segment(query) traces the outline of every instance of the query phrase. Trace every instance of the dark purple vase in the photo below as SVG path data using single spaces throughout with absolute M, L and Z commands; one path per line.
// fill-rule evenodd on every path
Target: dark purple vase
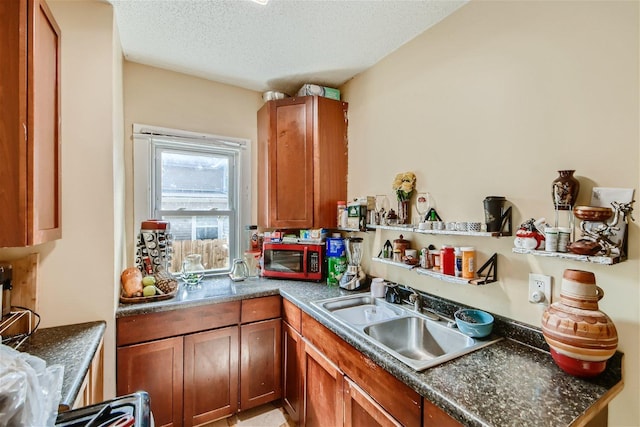
M 552 182 L 552 195 L 554 203 L 554 207 L 558 210 L 571 210 L 576 202 L 580 185 L 579 181 L 573 176 L 575 170 L 558 170 L 559 176 Z

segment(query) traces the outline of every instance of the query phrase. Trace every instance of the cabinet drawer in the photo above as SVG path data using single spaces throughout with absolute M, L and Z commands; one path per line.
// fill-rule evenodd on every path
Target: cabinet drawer
M 125 345 L 149 341 L 174 336 L 187 334 L 200 331 L 238 324 L 240 319 L 240 301 L 233 301 L 224 303 L 188 308 L 156 313 L 129 316 L 116 319 L 117 346 Z
M 243 324 L 252 322 L 277 318 L 281 316 L 281 297 L 278 295 L 266 297 L 256 298 L 242 301 L 242 306 L 241 323 Z
M 282 306 L 283 320 L 291 326 L 295 330 L 299 333 L 301 332 L 301 310 L 291 302 L 283 298 L 282 301 Z
M 331 360 L 351 379 L 403 425 L 408 427 L 421 425 L 422 410 L 421 405 L 422 399 L 419 394 L 387 372 L 370 359 L 306 314 L 302 312 L 302 335 Z

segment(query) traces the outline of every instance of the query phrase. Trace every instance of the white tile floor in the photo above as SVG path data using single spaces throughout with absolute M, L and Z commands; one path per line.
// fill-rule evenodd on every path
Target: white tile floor
M 205 424 L 200 427 L 294 427 L 295 425 L 288 418 L 283 408 L 277 405 L 271 403 L 255 408 L 241 412 L 228 418 Z

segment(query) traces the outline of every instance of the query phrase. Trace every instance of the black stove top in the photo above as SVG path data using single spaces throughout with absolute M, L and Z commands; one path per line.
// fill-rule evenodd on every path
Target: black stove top
M 113 425 L 118 421 L 122 424 L 127 414 L 133 417 L 133 427 L 153 427 L 153 421 L 150 409 L 149 397 L 146 392 L 141 391 L 135 393 L 119 397 L 96 404 L 60 413 L 57 418 L 55 426 L 74 427 L 107 427 Z

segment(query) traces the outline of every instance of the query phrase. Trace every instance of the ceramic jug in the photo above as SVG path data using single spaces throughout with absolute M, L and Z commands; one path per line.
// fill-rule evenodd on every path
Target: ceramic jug
M 561 369 L 572 375 L 583 377 L 590 377 L 600 374 L 606 367 L 606 361 L 616 352 L 618 340 L 617 333 L 615 326 L 609 317 L 598 309 L 598 302 L 604 295 L 602 289 L 596 285 L 595 276 L 592 272 L 568 269 L 564 271 L 561 288 L 560 302 L 555 302 L 544 311 L 542 318 L 542 329 L 544 338 L 549 345 L 552 357 Z

